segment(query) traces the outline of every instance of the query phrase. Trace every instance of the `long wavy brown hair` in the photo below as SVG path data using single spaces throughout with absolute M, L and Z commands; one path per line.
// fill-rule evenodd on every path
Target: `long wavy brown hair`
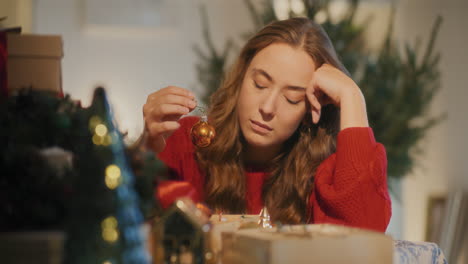
M 247 42 L 229 73 L 225 77 L 221 86 L 212 96 L 208 116 L 217 133 L 215 141 L 208 148 L 200 148 L 196 150 L 196 157 L 201 170 L 205 173 L 206 178 L 205 193 L 205 201 L 213 209 L 227 213 L 245 213 L 246 209 L 245 193 L 246 193 L 243 153 L 245 141 L 240 129 L 236 107 L 240 89 L 247 69 L 254 56 L 265 47 L 274 43 L 284 43 L 296 48 L 302 49 L 308 53 L 318 67 L 325 63 L 331 64 L 347 74 L 346 70 L 338 59 L 331 42 L 321 26 L 306 18 L 294 18 L 286 20 L 274 22 L 264 27 Z M 268 209 L 273 220 L 291 224 L 309 222 L 312 212 L 308 211 L 309 196 L 313 190 L 313 182 L 316 170 L 320 163 L 335 151 L 336 145 L 336 136 L 339 130 L 339 110 L 333 104 L 322 108 L 322 115 L 319 124 L 312 124 L 310 114 L 306 114 L 302 123 L 295 133 L 285 142 L 281 152 L 272 160 L 267 169 L 270 175 L 263 186 L 262 197 L 264 204 Z

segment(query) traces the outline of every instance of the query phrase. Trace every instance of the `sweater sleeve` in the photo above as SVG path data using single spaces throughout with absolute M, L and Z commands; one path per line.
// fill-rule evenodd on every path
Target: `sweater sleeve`
M 179 129 L 174 132 L 166 141 L 166 146 L 164 150 L 158 154 L 158 158 L 166 165 L 169 175 L 169 180 L 160 181 L 157 186 L 155 192 L 156 199 L 159 201 L 163 208 L 168 208 L 176 199 L 183 197 L 188 197 L 198 203 L 201 199 L 201 193 L 203 189 L 203 182 L 204 182 L 194 157 L 194 148 L 190 138 L 190 131 L 192 126 L 198 121 L 198 117 L 184 117 L 179 122 L 181 125 Z
M 381 144 L 376 142 L 371 127 L 353 127 L 340 131 L 337 138 L 337 150 L 318 167 L 314 182 L 314 190 L 309 200 L 313 223 L 331 223 L 369 229 L 384 232 L 390 220 L 391 214 L 391 203 L 387 188 L 387 161 L 385 147 Z

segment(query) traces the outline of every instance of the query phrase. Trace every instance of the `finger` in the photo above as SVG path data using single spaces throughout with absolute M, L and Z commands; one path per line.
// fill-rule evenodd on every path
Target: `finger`
M 162 117 L 160 121 L 162 122 L 169 121 L 176 121 L 180 120 L 180 119 L 182 116 L 178 114 L 173 114 L 175 115 L 166 115 Z
M 175 121 L 168 121 L 166 122 L 154 122 L 148 125 L 148 132 L 151 136 L 156 137 L 164 135 L 169 135 L 180 127 L 179 123 Z
M 154 108 L 154 106 L 150 104 L 146 103 L 145 103 L 142 108 L 143 116 L 145 118 L 147 118 L 153 110 Z
M 150 104 L 159 104 L 157 103 L 171 104 L 178 105 L 186 107 L 190 109 L 194 109 L 197 105 L 197 102 L 194 100 L 185 96 L 183 96 L 172 94 L 165 94 L 159 96 L 157 102 L 155 101 L 147 103 Z
M 314 108 L 318 110 L 320 110 L 322 106 L 322 105 L 314 94 L 308 94 L 307 96 L 312 107 L 313 110 Z
M 183 88 L 176 86 L 168 86 L 160 90 L 162 94 L 173 94 L 190 97 L 195 98 L 194 94 L 190 91 L 184 88 Z
M 163 95 L 170 94 L 182 96 L 186 97 L 193 100 L 194 98 L 195 100 L 195 95 L 190 91 L 186 89 L 180 87 L 174 86 L 168 86 L 158 91 L 153 93 L 148 96 L 148 100 L 153 100 L 158 97 Z
M 188 98 L 185 96 L 176 95 L 172 94 L 168 94 L 166 99 L 167 99 L 166 103 L 171 104 L 177 104 L 183 106 L 184 106 L 190 109 L 194 109 L 197 105 L 197 103 L 194 99 Z
M 316 124 L 319 122 L 321 115 L 321 109 L 312 109 L 311 113 L 312 117 L 312 121 Z
M 314 109 L 320 110 L 322 106 L 321 102 L 319 100 L 316 95 L 317 91 L 316 93 L 314 89 L 310 89 L 306 92 L 306 96 L 311 106 L 311 110 Z
M 322 106 L 315 94 L 313 89 L 309 89 L 306 95 L 311 106 L 310 109 L 313 123 L 316 124 L 318 123 L 321 115 L 321 110 Z
M 176 121 L 177 120 L 182 116 L 189 113 L 189 109 L 185 107 L 177 105 L 163 104 L 164 105 L 159 105 L 151 108 L 151 109 L 146 112 L 144 112 L 144 118 L 146 123 L 150 123 L 154 121 L 158 122 L 165 121 L 167 116 L 177 116 L 177 118 L 173 117 L 169 119 Z
M 311 111 L 312 118 L 312 122 L 315 124 L 317 124 L 319 122 L 320 118 L 320 111 L 314 110 Z
M 157 107 L 155 107 L 151 114 L 152 117 L 161 119 L 165 116 L 172 115 L 180 115 L 180 116 L 188 114 L 191 110 L 187 107 L 173 104 L 162 104 Z
M 317 98 L 318 102 L 320 103 L 322 107 L 329 104 L 333 104 L 334 103 L 332 99 L 327 95 L 321 91 L 319 90 L 314 93 L 316 98 Z

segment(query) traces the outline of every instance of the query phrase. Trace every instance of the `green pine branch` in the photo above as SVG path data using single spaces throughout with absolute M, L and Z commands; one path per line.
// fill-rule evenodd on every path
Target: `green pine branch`
M 208 18 L 205 6 L 200 6 L 200 12 L 202 20 L 204 43 L 209 51 L 205 52 L 196 44 L 193 48 L 200 61 L 195 67 L 198 78 L 198 81 L 203 88 L 205 92 L 202 96 L 201 100 L 206 104 L 209 102 L 209 98 L 214 91 L 220 86 L 224 73 L 229 53 L 233 46 L 232 40 L 228 40 L 225 42 L 224 49 L 220 52 L 215 48 L 209 28 Z
M 433 116 L 429 115 L 429 108 L 433 98 L 440 89 L 440 73 L 438 67 L 438 63 L 440 59 L 440 54 L 434 52 L 434 43 L 443 18 L 438 17 L 433 26 L 425 54 L 421 55 L 418 45 L 412 46 L 406 43 L 401 54 L 397 49 L 392 38 L 391 26 L 387 34 L 386 40 L 380 52 L 376 61 L 368 60 L 366 64 L 363 76 L 359 83 L 368 103 L 368 111 L 369 119 L 378 140 L 386 146 L 388 161 L 388 172 L 391 177 L 402 177 L 408 174 L 414 166 L 413 150 L 417 150 L 416 146 L 429 130 L 444 120 L 446 115 Z

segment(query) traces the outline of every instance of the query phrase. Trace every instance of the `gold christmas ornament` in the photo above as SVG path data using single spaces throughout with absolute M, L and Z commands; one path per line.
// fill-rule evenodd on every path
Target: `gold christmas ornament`
M 203 115 L 200 120 L 200 121 L 195 124 L 191 129 L 191 135 L 192 143 L 198 147 L 206 147 L 210 145 L 214 139 L 216 134 L 214 128 L 209 124 L 208 123 L 207 116 Z

